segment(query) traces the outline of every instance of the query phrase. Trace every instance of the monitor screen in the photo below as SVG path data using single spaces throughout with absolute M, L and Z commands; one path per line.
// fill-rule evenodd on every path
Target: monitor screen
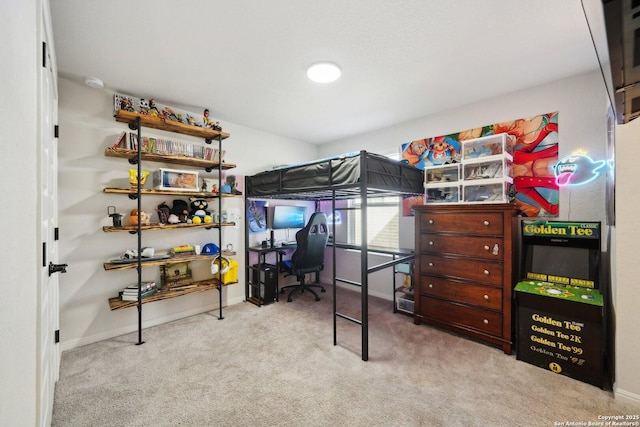
M 575 279 L 592 280 L 593 274 L 592 264 L 589 249 L 584 248 L 553 246 L 534 245 L 529 248 L 531 252 L 531 264 L 529 271 L 531 272 Z
M 279 205 L 274 207 L 272 229 L 279 229 L 302 228 L 306 225 L 306 212 L 307 208 L 304 206 L 299 206 Z

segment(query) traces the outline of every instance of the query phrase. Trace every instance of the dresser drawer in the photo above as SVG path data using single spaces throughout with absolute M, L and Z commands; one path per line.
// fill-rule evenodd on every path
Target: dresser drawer
M 450 212 L 444 213 L 424 212 L 420 212 L 419 222 L 422 232 L 448 232 L 462 234 L 488 235 L 499 236 L 503 236 L 503 217 L 502 213 L 496 212 L 486 212 L 460 213 Z
M 427 319 L 431 318 L 438 321 L 471 328 L 495 335 L 501 336 L 502 332 L 502 314 L 476 308 L 436 299 L 421 295 L 420 298 L 420 314 Z
M 503 239 L 498 237 L 457 236 L 437 234 L 420 234 L 420 251 L 447 254 L 457 254 L 467 256 L 477 257 L 502 260 L 504 248 L 503 245 Z
M 462 258 L 445 257 L 436 255 L 424 254 L 419 258 L 419 270 L 421 274 L 432 275 L 438 275 L 461 278 L 496 285 L 502 285 L 503 281 L 503 264 L 499 262 L 495 262 L 479 260 L 471 260 L 466 257 Z
M 502 310 L 502 289 L 489 287 L 471 283 L 448 280 L 440 277 L 421 275 L 419 278 L 420 282 L 419 287 L 421 295 L 435 296 L 441 298 L 478 306 L 498 311 Z

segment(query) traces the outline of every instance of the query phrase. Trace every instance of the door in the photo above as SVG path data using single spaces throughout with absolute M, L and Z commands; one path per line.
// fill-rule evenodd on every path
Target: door
M 54 69 L 53 55 L 50 49 L 50 21 L 47 11 L 43 11 L 41 33 L 43 37 L 42 50 L 42 65 L 39 84 L 40 94 L 40 165 L 39 190 L 40 206 L 40 224 L 42 248 L 42 261 L 38 292 L 39 298 L 38 304 L 37 377 L 37 405 L 39 425 L 48 427 L 51 423 L 55 385 L 58 378 L 60 357 L 57 335 L 59 319 L 58 274 L 51 273 L 50 264 L 58 264 L 57 195 L 57 145 L 55 127 L 57 123 L 57 90 Z

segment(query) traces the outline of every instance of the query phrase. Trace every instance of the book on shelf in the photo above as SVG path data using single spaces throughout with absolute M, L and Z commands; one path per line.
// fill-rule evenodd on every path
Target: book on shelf
M 138 284 L 132 284 L 123 289 L 119 294 L 122 300 L 137 301 L 138 293 Z M 148 281 L 140 283 L 140 292 L 143 297 L 148 296 L 157 291 L 156 283 L 153 281 Z
M 126 143 L 126 134 L 127 134 L 124 130 L 118 137 L 116 141 L 112 146 L 112 148 L 127 148 Z
M 124 301 L 138 301 L 138 296 L 137 292 L 134 294 L 127 294 L 123 292 L 121 299 Z M 152 289 L 148 290 L 145 292 L 141 293 L 141 299 L 143 299 L 150 296 L 155 294 L 157 291 L 156 287 Z
M 225 150 L 222 150 L 222 156 L 217 148 L 191 144 L 186 142 L 167 140 L 159 138 L 143 136 L 142 139 L 141 151 L 154 154 L 165 155 L 180 156 L 190 158 L 201 159 L 216 162 L 224 161 Z M 138 141 L 137 133 L 131 132 L 122 132 L 111 147 L 137 151 Z
M 161 292 L 166 292 L 181 291 L 198 287 L 198 285 L 193 283 L 191 284 L 186 284 L 188 285 L 169 287 L 167 288 L 162 290 Z

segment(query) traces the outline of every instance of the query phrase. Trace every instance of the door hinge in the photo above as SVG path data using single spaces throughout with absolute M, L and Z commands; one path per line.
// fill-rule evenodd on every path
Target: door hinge
M 42 265 L 43 267 L 47 267 L 47 257 L 46 242 L 43 242 L 42 245 Z
M 54 128 L 54 136 L 55 138 L 59 138 L 59 125 L 55 125 Z
M 55 227 L 54 230 L 54 241 L 58 241 L 59 239 L 59 227 Z
M 42 65 L 45 69 L 47 66 L 46 62 L 47 54 L 47 49 L 46 42 L 42 42 Z
M 60 342 L 60 330 L 56 330 L 54 333 L 54 337 L 55 341 L 56 344 Z

